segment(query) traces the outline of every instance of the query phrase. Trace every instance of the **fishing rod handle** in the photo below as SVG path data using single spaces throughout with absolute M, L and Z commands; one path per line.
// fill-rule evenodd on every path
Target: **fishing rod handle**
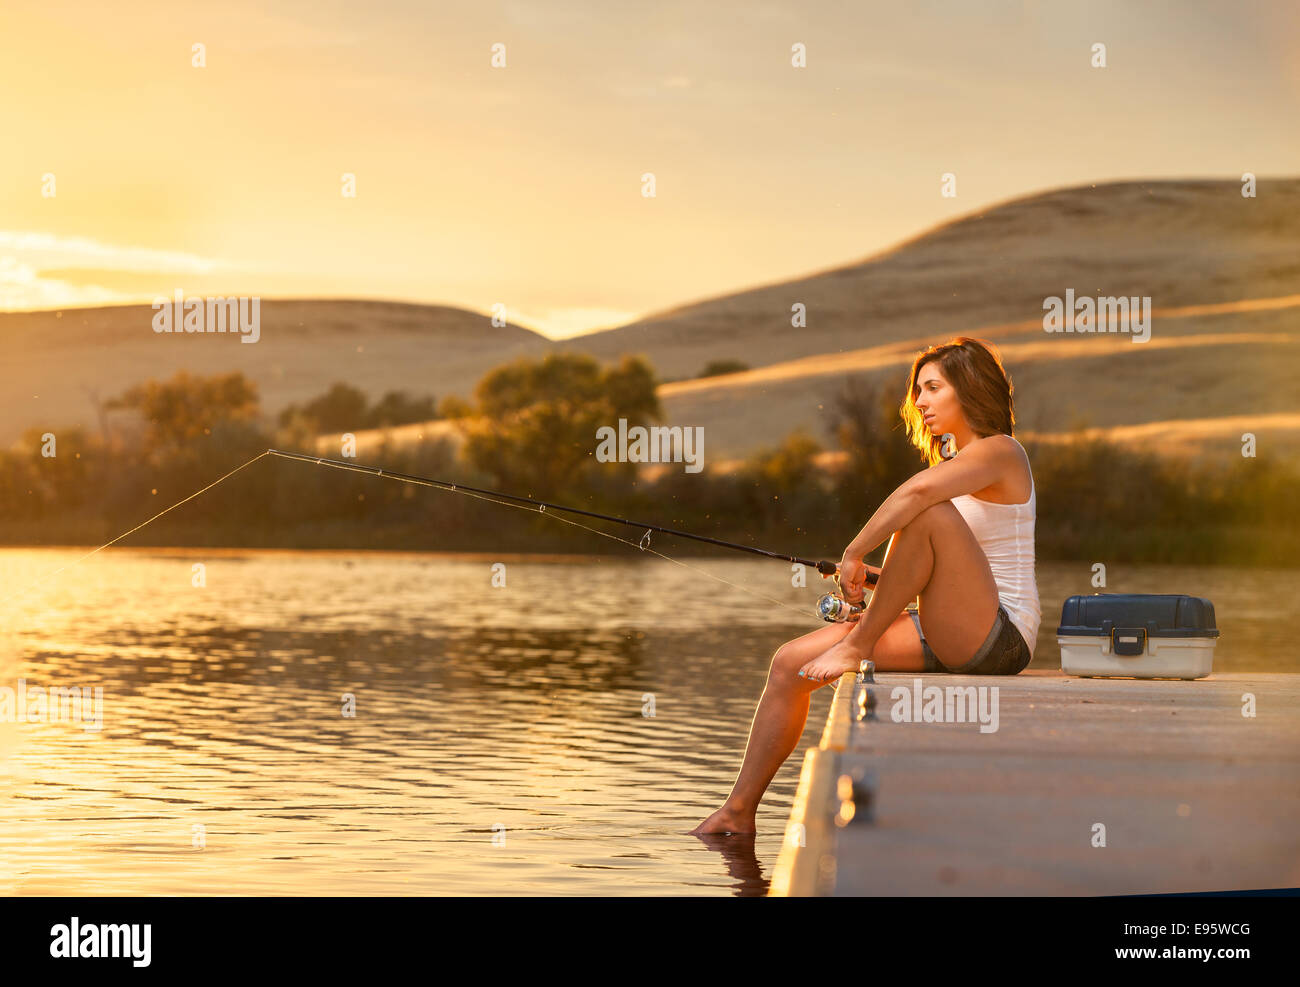
M 823 560 L 817 564 L 817 569 L 822 575 L 829 576 L 838 576 L 839 572 L 839 564 L 834 562 Z M 865 575 L 865 584 L 869 586 L 873 586 L 877 584 L 879 578 L 877 573 L 873 573 L 868 568 Z

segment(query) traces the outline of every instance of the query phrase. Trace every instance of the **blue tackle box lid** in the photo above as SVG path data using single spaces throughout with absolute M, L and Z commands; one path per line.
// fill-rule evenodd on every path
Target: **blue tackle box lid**
M 1093 594 L 1071 596 L 1064 602 L 1057 634 L 1065 636 L 1109 636 L 1116 630 L 1145 630 L 1149 638 L 1219 637 L 1213 605 L 1209 599 L 1179 594 Z

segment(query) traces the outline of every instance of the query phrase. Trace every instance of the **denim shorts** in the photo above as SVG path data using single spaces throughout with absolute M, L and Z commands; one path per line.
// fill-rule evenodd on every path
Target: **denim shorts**
M 950 672 L 956 674 L 1017 674 L 1029 665 L 1031 658 L 1029 648 L 1002 605 L 999 605 L 993 626 L 986 639 L 969 662 L 957 668 L 948 669 L 939 661 L 927 642 L 921 628 L 918 611 L 914 603 L 907 608 L 921 640 L 925 661 L 924 672 Z

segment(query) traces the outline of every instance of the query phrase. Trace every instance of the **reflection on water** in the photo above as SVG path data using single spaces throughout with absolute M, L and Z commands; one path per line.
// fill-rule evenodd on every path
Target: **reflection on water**
M 734 778 L 771 654 L 783 641 L 821 626 L 810 611 L 825 582 L 790 588 L 788 567 L 767 560 L 713 559 L 691 563 L 795 608 L 795 612 L 666 562 L 644 559 L 518 560 L 372 553 L 161 552 L 113 549 L 72 568 L 4 606 L 0 648 L 0 685 L 103 687 L 104 727 L 95 733 L 68 722 L 0 723 L 0 891 L 24 894 L 762 894 L 767 890 L 806 745 L 817 743 L 832 691 L 818 691 L 802 742 L 771 785 L 753 841 L 683 835 L 723 799 Z M 1296 573 L 1135 567 L 1108 592 L 1187 592 L 1213 599 L 1222 631 L 1215 670 L 1296 670 L 1280 598 L 1295 598 Z M 1054 628 L 1065 596 L 1091 591 L 1087 564 L 1040 566 L 1044 621 L 1034 667 L 1060 666 Z M 0 550 L 0 577 L 7 595 L 80 554 L 69 550 Z M 507 588 L 492 587 L 494 561 L 506 561 Z M 194 562 L 204 562 L 206 586 L 191 586 Z M 341 715 L 349 695 L 356 715 Z

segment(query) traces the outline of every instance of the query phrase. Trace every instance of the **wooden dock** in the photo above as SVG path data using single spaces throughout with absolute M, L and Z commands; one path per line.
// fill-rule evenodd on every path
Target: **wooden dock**
M 840 680 L 819 747 L 809 749 L 770 891 L 772 895 L 1114 895 L 1300 887 L 1300 674 L 1224 674 L 1193 681 L 1077 678 L 1053 671 L 1028 670 L 1014 677 L 878 672 L 870 683 L 849 672 Z M 929 692 L 931 716 L 966 714 L 966 722 L 928 722 L 915 692 L 918 679 L 922 689 L 962 689 L 951 701 Z M 970 687 L 999 690 L 983 693 L 985 722 L 961 701 L 978 699 Z M 922 712 L 921 722 L 898 722 L 904 712 Z

